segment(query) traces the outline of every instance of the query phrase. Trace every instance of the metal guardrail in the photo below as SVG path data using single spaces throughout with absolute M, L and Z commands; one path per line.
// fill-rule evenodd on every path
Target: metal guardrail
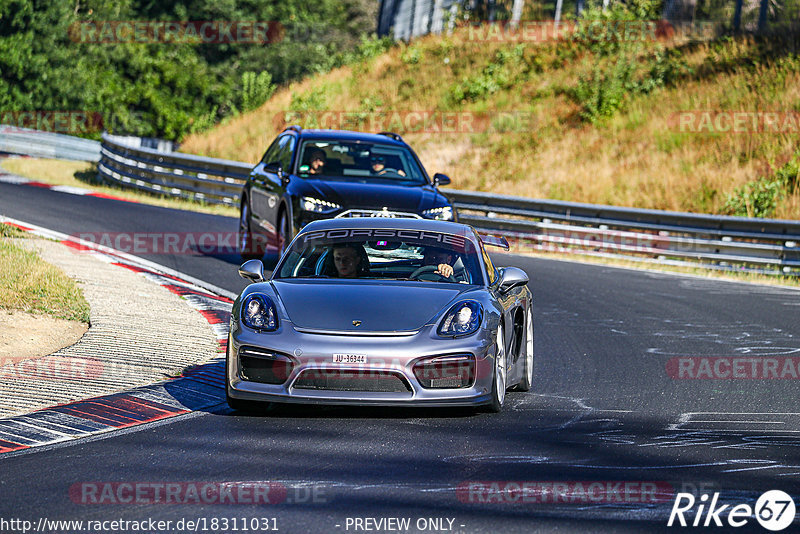
M 244 183 L 253 165 L 229 160 L 210 158 L 174 152 L 165 153 L 146 148 L 125 146 L 104 133 L 98 166 L 98 172 L 103 180 L 123 186 L 155 193 L 201 201 L 213 204 L 238 205 L 238 199 Z
M 481 229 L 503 234 L 511 241 L 513 250 L 538 250 L 604 256 L 621 256 L 638 261 L 699 266 L 713 269 L 736 270 L 800 276 L 800 221 L 760 219 L 707 215 L 524 198 L 484 193 L 447 189 L 442 192 L 452 200 L 459 214 L 459 220 Z M 104 135 L 98 170 L 103 179 L 122 185 L 157 193 L 237 206 L 242 186 L 251 168 L 251 164 L 177 153 L 162 153 L 151 149 L 126 147 Z
M 100 158 L 100 142 L 51 132 L 46 132 L 7 125 L 0 125 L 0 152 L 27 155 L 35 157 L 97 162 Z
M 516 241 L 516 248 L 607 256 L 626 256 L 637 260 L 657 263 L 701 265 L 708 268 L 792 275 L 800 275 L 800 221 L 760 219 L 674 212 L 523 198 L 467 191 L 444 190 L 459 210 L 459 220 L 479 228 L 500 232 Z

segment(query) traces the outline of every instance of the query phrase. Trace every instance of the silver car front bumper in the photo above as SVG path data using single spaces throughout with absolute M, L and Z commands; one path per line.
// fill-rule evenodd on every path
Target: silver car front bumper
M 467 406 L 476 406 L 490 402 L 496 351 L 492 336 L 480 331 L 471 336 L 457 339 L 444 339 L 437 336 L 433 325 L 427 325 L 417 332 L 401 335 L 338 335 L 300 332 L 290 323 L 284 321 L 275 333 L 259 333 L 234 324 L 229 337 L 227 367 L 227 390 L 229 396 L 236 399 L 274 402 L 343 405 Z M 428 388 L 423 386 L 414 373 L 413 366 L 422 360 L 449 355 L 472 355 L 474 359 L 474 380 L 469 387 Z M 255 348 L 292 360 L 291 370 L 281 384 L 270 384 L 244 379 L 239 355 L 242 348 Z M 377 391 L 375 381 L 388 378 L 404 383 L 406 389 L 402 391 Z M 347 390 L 325 388 L 324 384 L 330 375 L 336 381 L 347 380 Z M 334 363 L 335 354 L 361 360 L 357 363 Z M 315 384 L 314 388 L 308 388 L 309 376 Z

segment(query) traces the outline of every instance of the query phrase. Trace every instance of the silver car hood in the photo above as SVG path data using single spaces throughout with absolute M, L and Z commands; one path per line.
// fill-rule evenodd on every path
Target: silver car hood
M 399 282 L 377 283 L 360 280 L 351 281 L 335 280 L 273 280 L 272 284 L 275 291 L 295 328 L 306 331 L 363 334 L 387 334 L 417 331 L 434 318 L 451 301 L 464 291 L 475 288 L 473 286 L 431 282 Z

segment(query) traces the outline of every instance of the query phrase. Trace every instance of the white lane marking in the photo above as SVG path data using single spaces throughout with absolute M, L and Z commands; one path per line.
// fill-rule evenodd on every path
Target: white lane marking
M 238 295 L 234 293 L 184 273 L 142 258 L 108 247 L 87 241 L 36 225 L 12 218 L 0 215 L 0 223 L 7 222 L 28 228 L 36 235 L 61 241 L 68 241 L 101 253 L 113 255 L 126 260 L 134 265 L 150 269 L 180 278 L 210 292 L 235 300 Z
M 781 425 L 786 424 L 786 421 L 763 421 L 741 420 L 703 420 L 701 421 L 696 421 L 699 423 L 721 423 L 744 424 L 779 424 Z
M 782 428 L 762 428 L 756 429 L 760 432 L 800 433 L 800 429 L 787 429 L 786 426 L 795 423 L 791 419 L 800 417 L 800 413 L 790 412 L 779 412 L 775 413 L 763 412 L 687 412 L 680 415 L 677 423 L 672 423 L 667 426 L 667 430 L 674 431 L 686 431 L 741 432 L 743 429 L 735 429 L 725 428 L 721 425 L 733 425 L 737 424 L 748 425 L 761 425 L 765 427 L 772 425 L 782 425 Z M 753 429 L 746 430 L 751 432 Z M 729 419 L 725 418 L 730 415 Z
M 218 405 L 211 406 L 201 411 L 191 411 L 171 417 L 124 428 L 109 427 L 78 436 L 81 439 L 58 440 L 60 441 L 49 442 L 42 445 L 8 452 L 0 454 L 0 461 L 20 456 L 39 452 L 84 444 L 151 429 L 157 427 L 175 423 L 191 418 L 209 415 L 206 410 L 218 406 L 224 405 L 226 401 L 221 401 Z
M 30 183 L 32 180 L 16 175 L 8 174 L 0 174 L 0 182 L 19 185 L 24 184 Z
M 73 436 L 56 430 L 33 424 L 26 422 L 22 417 L 18 417 L 13 420 L 20 425 L 31 428 L 43 433 L 59 436 L 65 438 L 69 438 Z
M 92 193 L 93 191 L 83 188 L 73 186 L 61 185 L 55 185 L 48 188 L 54 191 L 72 194 L 79 195 L 83 196 Z
M 41 443 L 45 443 L 47 442 L 31 437 L 20 434 L 18 429 L 9 429 L 4 426 L 0 426 L 0 439 L 4 439 L 4 440 L 22 444 L 26 444 L 26 442 Z
M 761 470 L 770 469 L 775 469 L 779 468 L 784 469 L 790 467 L 790 466 L 786 466 L 781 464 L 776 464 L 774 465 L 764 466 L 744 468 L 732 469 L 727 469 L 720 471 L 724 473 L 729 473 L 740 472 Z M 798 467 L 796 466 L 791 466 L 792 467 Z

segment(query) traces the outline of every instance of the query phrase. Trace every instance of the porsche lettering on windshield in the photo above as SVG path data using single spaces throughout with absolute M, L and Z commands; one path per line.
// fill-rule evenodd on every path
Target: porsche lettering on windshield
M 464 249 L 466 242 L 466 238 L 455 235 L 416 230 L 374 229 L 338 229 L 336 230 L 320 231 L 307 233 L 303 237 L 306 243 L 313 240 L 350 240 L 354 238 L 396 238 L 404 240 L 412 240 L 422 242 L 436 242 L 451 245 L 454 247 Z

